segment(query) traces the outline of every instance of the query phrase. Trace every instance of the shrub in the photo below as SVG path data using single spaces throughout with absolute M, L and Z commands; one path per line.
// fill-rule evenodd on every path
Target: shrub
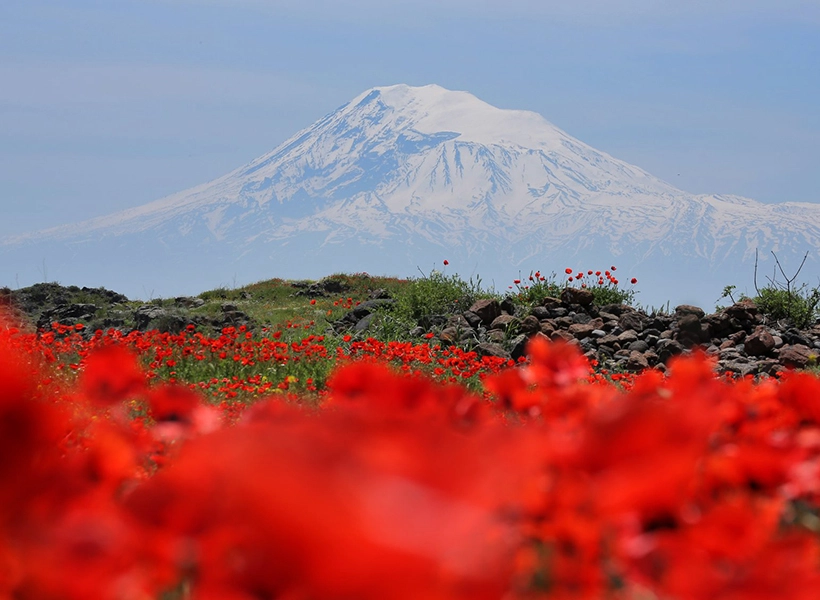
M 820 291 L 817 287 L 809 289 L 805 284 L 795 289 L 788 290 L 774 286 L 768 286 L 758 290 L 758 294 L 753 300 L 762 314 L 775 321 L 784 320 L 801 329 L 810 326 L 818 315 L 818 303 L 820 303 Z
M 632 305 L 635 298 L 636 291 L 632 289 L 622 288 L 619 281 L 613 274 L 615 267 L 611 267 L 612 271 L 608 270 L 603 272 L 590 270 L 576 273 L 573 269 L 566 268 L 567 279 L 562 283 L 558 283 L 555 272 L 548 276 L 542 276 L 539 270 L 530 274 L 527 280 L 515 280 L 514 284 L 517 289 L 517 297 L 519 301 L 531 306 L 540 304 L 548 297 L 559 297 L 564 289 L 572 286 L 585 288 L 592 292 L 594 298 L 593 303 L 599 306 L 610 304 L 621 304 Z M 638 281 L 634 278 L 630 280 L 633 286 Z
M 820 288 L 816 287 L 811 288 L 806 284 L 796 284 L 797 277 L 805 264 L 808 255 L 808 251 L 804 256 L 800 265 L 791 278 L 787 276 L 776 254 L 772 251 L 777 269 L 771 277 L 767 277 L 768 285 L 760 288 L 757 282 L 758 258 L 756 253 L 754 273 L 754 281 L 756 296 L 752 298 L 760 312 L 768 319 L 774 321 L 783 321 L 796 327 L 802 329 L 809 327 L 820 314 Z M 734 302 L 733 292 L 736 286 L 731 285 L 725 287 L 721 298 L 729 298 Z M 743 293 L 739 298 L 744 299 L 750 298 Z M 778 280 L 777 271 L 779 271 L 783 281 Z
M 451 314 L 466 311 L 478 298 L 492 295 L 481 290 L 480 280 L 463 281 L 457 274 L 447 275 L 434 269 L 429 275 L 410 280 L 407 284 L 396 293 L 396 304 L 392 312 L 395 318 L 400 320 L 404 319 L 417 323 L 433 315 Z

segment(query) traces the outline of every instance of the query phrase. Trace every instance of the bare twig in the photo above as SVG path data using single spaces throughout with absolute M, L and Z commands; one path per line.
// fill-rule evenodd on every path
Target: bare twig
M 758 250 L 756 247 L 755 251 L 755 255 L 754 276 L 754 284 L 757 295 L 760 296 L 760 290 L 757 283 L 758 261 Z
M 772 250 L 771 252 L 775 260 L 776 265 L 785 281 L 785 289 L 787 296 L 787 307 L 786 316 L 790 321 L 792 318 L 792 309 L 794 304 L 794 300 L 792 288 L 792 283 L 796 280 L 806 261 L 809 253 L 809 251 L 806 252 L 800 265 L 794 274 L 791 278 L 787 276 L 774 251 Z M 773 285 L 776 285 L 774 281 L 770 279 Z

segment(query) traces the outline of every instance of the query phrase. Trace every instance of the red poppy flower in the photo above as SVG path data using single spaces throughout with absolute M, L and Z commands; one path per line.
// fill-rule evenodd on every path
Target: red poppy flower
M 116 345 L 101 348 L 88 357 L 81 381 L 81 388 L 90 399 L 99 405 L 110 405 L 120 402 L 129 396 L 140 392 L 145 386 L 145 376 L 140 367 L 136 356 L 124 347 Z
M 445 259 L 443 262 L 444 266 L 445 266 L 449 265 L 449 261 Z
M 636 284 L 637 283 L 637 279 L 633 277 L 631 280 L 630 280 L 632 284 Z
M 573 273 L 573 269 L 569 268 L 566 268 L 565 271 L 566 274 L 571 274 Z
M 152 417 L 157 421 L 187 421 L 191 413 L 200 403 L 200 398 L 195 392 L 179 385 L 165 385 L 151 391 L 148 397 L 149 410 Z

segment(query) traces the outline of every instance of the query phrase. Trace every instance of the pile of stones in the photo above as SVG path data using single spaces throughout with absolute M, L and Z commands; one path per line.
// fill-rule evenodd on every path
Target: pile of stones
M 769 323 L 751 300 L 743 300 L 712 314 L 707 314 L 698 306 L 678 305 L 671 314 L 649 313 L 624 304 L 595 305 L 593 294 L 586 289 L 566 288 L 559 298 L 548 297 L 537 306 L 525 307 L 510 300 L 480 299 L 465 312 L 431 317 L 410 332 L 413 337 L 431 333 L 439 343 L 463 346 L 484 355 L 515 359 L 524 355 L 529 338 L 540 336 L 577 345 L 587 357 L 607 369 L 636 372 L 653 367 L 665 371 L 671 358 L 699 348 L 716 358 L 718 372 L 728 371 L 741 375 L 771 375 L 788 368 L 803 368 L 814 365 L 820 354 L 820 323 L 806 330 L 799 330 L 782 323 Z M 365 302 L 333 325 L 336 331 L 365 331 L 371 323 L 377 310 L 388 301 Z
M 559 298 L 547 298 L 539 305 L 523 311 L 492 299 L 480 300 L 463 313 L 451 316 L 436 336 L 443 342 L 456 343 L 474 342 L 475 349 L 482 353 L 515 358 L 521 355 L 528 339 L 536 335 L 577 344 L 588 358 L 610 367 L 627 371 L 639 371 L 652 367 L 664 370 L 670 358 L 700 348 L 717 359 L 717 369 L 741 374 L 774 374 L 786 368 L 804 368 L 814 364 L 820 354 L 820 323 L 807 330 L 797 330 L 784 324 L 768 323 L 752 300 L 743 300 L 708 316 L 699 306 L 678 305 L 672 314 L 650 314 L 626 305 L 594 306 L 592 293 L 585 289 L 566 288 Z

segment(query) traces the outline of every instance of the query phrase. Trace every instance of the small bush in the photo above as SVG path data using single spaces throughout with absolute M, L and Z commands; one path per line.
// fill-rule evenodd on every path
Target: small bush
M 774 321 L 786 321 L 801 329 L 809 327 L 818 316 L 818 305 L 820 301 L 820 291 L 816 287 L 809 290 L 807 284 L 792 290 L 783 289 L 773 286 L 768 286 L 758 290 L 758 294 L 753 300 L 762 314 Z
M 439 271 L 434 270 L 427 276 L 411 280 L 396 293 L 396 304 L 393 310 L 394 317 L 399 320 L 405 319 L 417 323 L 428 317 L 435 315 L 459 313 L 467 310 L 477 299 L 491 295 L 481 290 L 480 281 L 464 281 L 457 275 L 446 275 Z
M 804 256 L 802 262 L 791 277 L 787 275 L 776 254 L 772 251 L 776 267 L 772 277 L 766 277 L 769 284 L 762 288 L 758 286 L 758 260 L 757 251 L 755 256 L 754 281 L 756 296 L 752 298 L 758 309 L 770 321 L 783 321 L 800 329 L 805 329 L 813 323 L 820 313 L 820 287 L 810 288 L 806 283 L 798 285 L 795 283 L 808 257 L 808 251 Z M 732 293 L 735 288 L 733 284 L 724 288 L 721 298 L 729 298 L 734 302 Z M 750 298 L 745 295 L 741 295 L 741 299 Z
M 554 272 L 548 276 L 542 276 L 540 272 L 531 273 L 526 281 L 515 280 L 514 284 L 517 289 L 517 299 L 521 302 L 531 306 L 540 304 L 548 297 L 559 298 L 564 289 L 572 286 L 583 287 L 593 293 L 594 305 L 621 304 L 632 305 L 635 299 L 636 290 L 619 287 L 620 283 L 610 271 L 591 271 L 575 273 L 571 268 L 565 271 L 568 276 L 566 281 L 559 283 Z M 637 279 L 631 279 L 632 284 L 637 283 Z

